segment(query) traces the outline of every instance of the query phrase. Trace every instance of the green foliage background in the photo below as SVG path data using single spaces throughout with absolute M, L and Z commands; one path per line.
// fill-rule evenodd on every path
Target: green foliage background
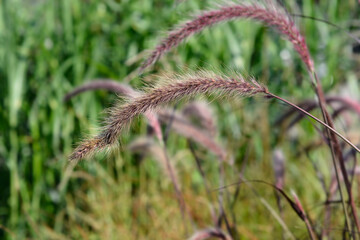
M 172 132 L 168 142 L 168 152 L 178 171 L 185 199 L 195 222 L 187 222 L 188 234 L 184 228 L 171 183 L 151 155 L 140 161 L 139 157 L 126 149 L 127 145 L 146 132 L 146 123 L 143 118 L 135 121 L 129 131 L 121 137 L 121 145 L 118 152 L 108 155 L 101 155 L 79 164 L 69 181 L 65 177 L 67 157 L 84 134 L 94 133 L 104 115 L 104 109 L 114 104 L 118 98 L 113 94 L 103 91 L 85 93 L 66 103 L 62 102 L 64 95 L 75 87 L 95 78 L 109 78 L 127 82 L 134 87 L 140 88 L 145 85 L 140 77 L 129 78 L 144 58 L 144 50 L 152 49 L 165 32 L 201 10 L 214 6 L 214 1 L 189 0 L 185 1 L 163 0 L 65 0 L 59 1 L 31 0 L 0 0 L 0 239 L 66 239 L 70 238 L 99 239 L 156 239 L 161 238 L 182 239 L 199 229 L 213 225 L 208 205 L 216 202 L 216 191 L 212 199 L 207 198 L 203 183 L 185 139 Z M 168 54 L 153 68 L 152 72 L 184 72 L 201 68 L 225 72 L 233 69 L 253 76 L 277 94 L 295 102 L 315 96 L 304 66 L 290 44 L 279 37 L 276 31 L 249 20 L 239 20 L 215 26 L 193 37 Z M 212 101 L 219 131 L 217 139 L 234 159 L 234 168 L 241 169 L 244 158 L 248 158 L 243 175 L 248 179 L 261 179 L 273 183 L 271 155 L 274 148 L 281 147 L 286 157 L 286 192 L 293 188 L 310 212 L 310 216 L 322 223 L 322 210 L 313 206 L 326 199 L 309 159 L 303 154 L 295 154 L 304 146 L 319 138 L 310 121 L 304 119 L 296 128 L 296 140 L 272 124 L 287 108 L 277 102 L 261 99 L 245 99 L 240 101 Z M 314 20 L 295 18 L 306 38 L 325 91 L 335 95 L 345 91 L 353 97 L 359 97 L 359 56 L 352 53 L 353 41 L 344 32 Z M 275 239 L 282 236 L 282 228 L 260 201 L 265 198 L 276 210 L 276 199 L 271 188 L 256 184 L 257 195 L 248 187 L 243 187 L 229 215 L 234 215 L 237 221 L 235 227 L 240 239 L 262 239 L 272 233 Z M 285 3 L 289 11 L 328 20 L 350 31 L 359 29 L 359 4 L 355 1 L 330 0 L 326 1 L 290 1 Z M 218 187 L 218 159 L 197 145 L 211 190 Z M 306 236 L 305 226 L 285 203 L 285 222 L 295 236 Z M 323 147 L 312 152 L 310 158 L 316 160 L 326 178 L 331 175 L 329 149 Z M 226 183 L 233 183 L 239 178 L 229 165 L 226 169 Z M 334 210 L 340 217 L 333 220 L 335 226 L 343 226 L 341 206 Z

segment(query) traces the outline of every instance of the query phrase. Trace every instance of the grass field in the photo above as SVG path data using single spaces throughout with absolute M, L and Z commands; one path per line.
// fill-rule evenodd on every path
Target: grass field
M 324 140 L 321 125 L 305 117 L 287 130 L 288 118 L 283 124 L 277 124 L 277 119 L 291 108 L 277 101 L 260 97 L 221 99 L 212 96 L 203 98 L 215 124 L 214 141 L 226 151 L 223 173 L 217 156 L 200 144 L 166 124 L 161 127 L 167 140 L 160 143 L 151 134 L 145 118 L 141 117 L 134 121 L 127 132 L 121 135 L 119 148 L 109 153 L 101 153 L 77 164 L 73 170 L 69 172 L 68 157 L 83 137 L 95 133 L 107 115 L 105 110 L 119 101 L 117 95 L 109 91 L 100 90 L 83 93 L 64 103 L 63 97 L 76 87 L 98 79 L 111 79 L 141 89 L 156 82 L 158 73 L 185 73 L 202 69 L 223 72 L 237 71 L 247 76 L 253 76 L 276 94 L 296 103 L 317 99 L 306 68 L 290 43 L 269 26 L 250 20 L 236 20 L 215 25 L 192 37 L 168 53 L 140 77 L 136 71 L 151 49 L 172 29 L 201 11 L 217 7 L 218 2 L 194 0 L 179 1 L 173 0 L 124 1 L 116 0 L 68 0 L 56 1 L 34 0 L 0 0 L 0 239 L 187 239 L 198 231 L 217 226 L 234 239 L 307 239 L 309 235 L 306 226 L 283 197 L 277 194 L 271 186 L 257 182 L 245 183 L 218 191 L 218 187 L 237 182 L 241 179 L 260 180 L 273 184 L 278 180 L 272 166 L 283 156 L 284 172 L 282 188 L 293 200 L 296 192 L 317 234 L 326 231 L 334 239 L 359 237 L 346 233 L 345 217 L 338 191 L 334 196 L 329 223 L 324 223 L 326 193 L 323 188 L 329 189 L 334 172 L 329 148 Z M 324 19 L 339 26 L 342 30 L 319 21 L 297 17 L 293 17 L 306 39 L 326 96 L 347 97 L 360 106 L 359 67 L 360 59 L 355 42 L 347 33 L 359 36 L 359 3 L 354 0 L 329 0 L 325 1 L 288 1 L 285 6 L 289 12 Z M 360 142 L 359 114 L 346 110 L 335 120 L 335 127 L 356 145 Z M 164 165 L 164 151 L 173 165 L 187 210 L 182 215 L 172 182 Z M 341 142 L 344 156 L 349 152 L 349 172 L 356 161 L 356 156 L 347 145 Z M 355 175 L 353 189 L 356 204 L 360 193 L 360 178 Z M 180 111 L 196 98 L 189 101 L 181 101 L 169 107 Z M 219 217 L 219 199 L 222 199 L 225 217 Z M 139 148 L 141 141 L 151 142 L 150 146 Z M 335 104 L 328 108 L 331 115 L 339 106 Z M 312 113 L 321 119 L 321 110 L 315 109 Z

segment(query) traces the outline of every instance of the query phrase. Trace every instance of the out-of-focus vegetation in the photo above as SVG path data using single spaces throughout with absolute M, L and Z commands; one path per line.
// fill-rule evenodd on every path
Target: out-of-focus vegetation
M 180 1 L 168 0 L 126 1 L 68 0 L 56 1 L 34 0 L 29 1 L 11 0 L 0 0 L 0 238 L 9 239 L 107 239 L 184 239 L 196 231 L 214 225 L 210 209 L 218 209 L 217 201 L 218 191 L 208 193 L 187 140 L 171 130 L 166 145 L 170 160 L 176 168 L 188 212 L 184 221 L 178 206 L 172 183 L 157 161 L 157 154 L 146 155 L 129 151 L 128 146 L 147 132 L 146 121 L 142 118 L 134 122 L 127 133 L 121 137 L 119 151 L 80 162 L 68 177 L 66 170 L 67 157 L 83 135 L 93 133 L 104 116 L 103 110 L 117 102 L 117 95 L 103 91 L 88 92 L 74 98 L 68 103 L 63 102 L 64 95 L 82 83 L 98 78 L 116 79 L 138 89 L 156 79 L 148 72 L 140 79 L 134 72 L 146 55 L 145 50 L 152 49 L 165 32 L 200 10 L 209 8 L 215 2 L 195 0 Z M 287 133 L 273 123 L 288 108 L 274 101 L 257 98 L 231 101 L 214 100 L 210 103 L 217 121 L 216 139 L 226 150 L 233 165 L 225 165 L 225 185 L 238 181 L 240 172 L 244 179 L 260 179 L 270 183 L 274 182 L 272 156 L 274 149 L 282 148 L 285 158 L 285 175 L 284 192 L 295 191 L 317 228 L 323 223 L 325 194 L 313 165 L 315 164 L 329 185 L 332 172 L 331 155 L 326 145 L 308 152 L 303 148 L 322 140 L 312 121 L 304 119 Z M 237 21 L 215 26 L 194 37 L 168 54 L 152 68 L 152 72 L 185 72 L 190 69 L 202 68 L 226 72 L 232 69 L 255 76 L 261 82 L 266 83 L 273 92 L 295 102 L 315 97 L 304 66 L 290 44 L 282 39 L 275 31 L 254 21 Z M 237 239 L 279 239 L 284 233 L 284 223 L 294 236 L 305 239 L 307 235 L 305 226 L 284 200 L 279 214 L 274 189 L 265 185 L 253 183 L 241 185 L 238 195 L 234 199 L 236 187 L 227 188 L 224 201 L 225 212 Z M 359 101 L 359 55 L 353 52 L 355 42 L 340 30 L 315 20 L 295 18 L 307 41 L 326 94 L 349 97 Z M 325 1 L 293 1 L 285 4 L 289 11 L 328 20 L 355 34 L 359 31 L 359 3 L 352 1 L 329 0 Z M 202 165 L 210 190 L 219 187 L 219 163 L 216 157 L 195 143 L 194 150 Z M 336 122 L 337 129 L 345 133 L 355 144 L 360 139 L 358 115 L 348 114 Z M 342 236 L 344 217 L 340 204 L 334 204 L 330 228 L 333 236 Z M 354 188 L 356 198 L 359 185 L 355 181 Z M 275 213 L 282 218 L 283 222 L 277 221 Z M 350 121 L 352 130 L 345 132 Z M 312 111 L 316 115 L 321 116 L 319 111 Z

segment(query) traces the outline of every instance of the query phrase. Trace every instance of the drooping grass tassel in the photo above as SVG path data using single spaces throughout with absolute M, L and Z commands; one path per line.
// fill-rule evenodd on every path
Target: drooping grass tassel
M 203 12 L 195 18 L 188 21 L 169 33 L 167 35 L 155 48 L 150 54 L 150 56 L 145 60 L 140 68 L 141 72 L 153 64 L 163 55 L 192 35 L 200 32 L 206 28 L 219 23 L 237 19 L 250 19 L 259 21 L 278 30 L 281 34 L 291 42 L 310 72 L 314 72 L 313 60 L 311 58 L 304 38 L 290 16 L 283 7 L 279 6 L 273 1 L 265 1 L 262 3 L 239 3 L 241 4 L 232 3 L 222 6 L 217 9 Z
M 157 108 L 162 105 L 200 94 L 211 94 L 216 92 L 220 92 L 222 96 L 236 95 L 248 97 L 263 93 L 267 93 L 267 89 L 263 86 L 254 81 L 246 81 L 243 77 L 239 75 L 233 78 L 230 78 L 209 73 L 203 73 L 195 75 L 180 76 L 175 79 L 171 78 L 171 82 L 152 89 L 146 94 L 134 98 L 124 105 L 113 108 L 102 132 L 92 139 L 86 140 L 74 151 L 70 157 L 71 160 L 78 160 L 98 151 L 111 147 L 117 140 L 124 128 L 136 117 L 141 114 L 146 113 Z

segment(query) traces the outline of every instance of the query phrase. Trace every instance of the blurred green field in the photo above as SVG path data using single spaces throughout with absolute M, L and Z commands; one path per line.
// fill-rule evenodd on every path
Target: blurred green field
M 109 154 L 102 154 L 78 164 L 70 176 L 66 175 L 67 157 L 84 135 L 95 133 L 105 115 L 104 111 L 118 100 L 115 94 L 104 91 L 95 91 L 82 94 L 65 103 L 63 99 L 66 93 L 85 82 L 100 78 L 114 79 L 139 89 L 157 79 L 151 73 L 184 72 L 201 68 L 224 72 L 234 70 L 253 76 L 260 82 L 267 84 L 271 91 L 294 102 L 315 98 L 305 67 L 290 44 L 282 38 L 272 29 L 250 20 L 233 21 L 215 26 L 191 38 L 161 59 L 149 72 L 138 78 L 136 71 L 146 55 L 146 50 L 152 49 L 167 31 L 200 11 L 216 5 L 213 1 L 189 0 L 184 1 L 166 0 L 129 1 L 111 0 L 65 0 L 59 1 L 31 0 L 0 0 L 0 239 L 183 239 L 191 236 L 196 230 L 214 226 L 210 208 L 218 209 L 217 201 L 218 191 L 213 191 L 208 195 L 186 139 L 171 130 L 167 143 L 167 151 L 177 171 L 189 215 L 183 220 L 176 199 L 173 185 L 158 163 L 156 154 L 143 156 L 129 151 L 127 146 L 147 133 L 147 125 L 144 117 L 134 121 L 128 132 L 121 137 L 119 150 Z M 274 183 L 272 156 L 274 149 L 282 149 L 286 160 L 284 192 L 295 191 L 318 228 L 323 223 L 323 209 L 321 203 L 327 200 L 312 164 L 316 163 L 329 185 L 332 170 L 330 150 L 324 145 L 306 155 L 303 150 L 305 146 L 321 140 L 313 122 L 304 119 L 288 133 L 273 123 L 288 108 L 276 101 L 259 98 L 224 101 L 215 99 L 211 101 L 218 128 L 216 139 L 226 150 L 234 165 L 225 165 L 226 185 L 238 181 L 240 171 L 245 179 L 257 179 Z M 325 92 L 330 95 L 340 95 L 359 100 L 360 55 L 353 53 L 354 41 L 342 31 L 321 22 L 308 19 L 295 18 L 307 41 Z M 241 185 L 237 199 L 233 198 L 236 188 L 228 187 L 224 203 L 225 210 L 237 239 L 288 239 L 283 227 L 274 216 L 279 213 L 273 188 L 262 184 Z M 285 4 L 289 11 L 328 20 L 359 36 L 359 3 L 355 1 L 330 0 L 326 1 L 290 1 Z M 201 161 L 211 191 L 219 186 L 219 164 L 215 156 L 196 143 L 194 147 Z M 282 221 L 297 239 L 308 239 L 306 227 L 284 200 Z M 351 128 L 346 127 L 346 119 L 340 119 L 336 124 L 337 129 L 354 140 L 360 140 L 358 115 L 349 114 L 352 124 Z M 333 207 L 332 229 L 334 238 L 343 236 L 344 218 L 340 203 Z M 314 115 L 321 116 L 320 111 L 314 111 Z M 177 108 L 185 106 L 183 101 Z

